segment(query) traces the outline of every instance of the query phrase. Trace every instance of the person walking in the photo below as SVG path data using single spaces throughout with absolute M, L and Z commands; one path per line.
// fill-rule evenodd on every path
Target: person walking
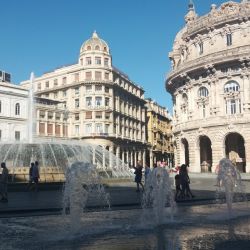
M 2 162 L 1 164 L 2 172 L 0 180 L 0 192 L 2 197 L 0 201 L 3 202 L 8 202 L 8 190 L 7 192 L 8 184 L 8 170 L 6 166 L 5 162 Z
M 137 185 L 137 189 L 136 192 L 140 192 L 139 185 L 141 185 L 142 189 L 142 191 L 144 191 L 144 187 L 141 181 L 142 179 L 142 171 L 143 167 L 141 161 L 138 161 L 137 165 L 135 168 L 134 166 L 135 172 L 134 171 L 135 177 L 135 181 Z
M 31 162 L 29 170 L 29 182 L 27 188 L 29 191 L 31 188 L 33 183 L 33 179 L 32 174 L 34 166 L 35 165 L 34 162 Z
M 35 161 L 34 165 L 32 169 L 32 179 L 34 183 L 35 187 L 35 190 L 37 193 L 38 189 L 38 184 L 40 176 L 39 173 L 39 165 L 38 161 Z

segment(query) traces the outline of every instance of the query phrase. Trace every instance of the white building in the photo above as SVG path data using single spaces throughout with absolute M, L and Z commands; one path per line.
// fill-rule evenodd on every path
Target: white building
M 172 69 L 166 79 L 166 88 L 172 95 L 174 106 L 174 115 L 175 156 L 177 164 L 185 163 L 190 164 L 190 170 L 194 172 L 213 171 L 221 158 L 226 157 L 232 160 L 236 160 L 238 169 L 243 172 L 250 172 L 250 55 L 250 1 L 244 0 L 239 2 L 228 1 L 217 8 L 213 3 L 209 13 L 198 18 L 193 5 L 190 1 L 185 27 L 177 34 L 173 46 L 173 50 L 169 55 L 172 62 Z
M 79 57 L 77 63 L 69 66 L 62 67 L 36 78 L 34 83 L 36 96 L 53 100 L 64 102 L 66 107 L 69 111 L 67 122 L 67 134 L 69 138 L 78 139 L 95 144 L 99 145 L 113 153 L 125 163 L 135 165 L 137 160 L 142 160 L 145 164 L 146 156 L 146 110 L 144 96 L 144 90 L 139 86 L 130 80 L 128 76 L 113 66 L 109 47 L 107 43 L 98 37 L 95 31 L 91 38 L 82 44 Z M 24 86 L 29 87 L 29 80 L 21 83 Z M 37 117 L 41 117 L 38 112 Z M 47 127 L 44 131 L 48 131 Z
M 0 81 L 0 142 L 10 142 L 17 141 L 28 142 L 28 90 L 23 87 L 18 86 L 8 82 Z

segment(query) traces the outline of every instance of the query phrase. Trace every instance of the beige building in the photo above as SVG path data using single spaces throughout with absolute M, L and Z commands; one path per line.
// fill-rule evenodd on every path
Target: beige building
M 163 161 L 167 163 L 167 165 L 171 167 L 173 163 L 173 155 L 172 132 L 172 119 L 167 109 L 161 106 L 154 101 L 150 99 L 146 99 L 147 115 L 147 142 L 149 143 L 150 147 L 147 157 L 151 167 L 158 161 Z
M 236 160 L 238 169 L 243 172 L 250 172 L 250 65 L 250 1 L 244 0 L 240 2 L 227 2 L 218 7 L 213 4 L 209 13 L 201 17 L 197 16 L 192 2 L 190 2 L 188 13 L 185 18 L 187 24 L 176 36 L 173 46 L 173 50 L 169 55 L 172 65 L 172 69 L 166 79 L 166 88 L 172 95 L 174 106 L 173 117 L 174 121 L 175 153 L 177 164 L 190 163 L 190 170 L 194 172 L 213 171 L 221 158 L 226 157 Z
M 91 38 L 82 44 L 77 64 L 62 67 L 36 78 L 34 82 L 36 96 L 65 103 L 65 107 L 69 112 L 67 121 L 68 137 L 75 139 L 80 139 L 85 142 L 92 143 L 99 145 L 113 153 L 125 162 L 135 166 L 137 160 L 141 159 L 145 165 L 146 155 L 146 112 L 144 96 L 144 90 L 139 86 L 130 80 L 128 76 L 113 66 L 109 47 L 107 43 L 98 37 L 95 31 Z M 20 83 L 24 86 L 28 87 L 29 81 Z M 37 114 L 40 118 L 41 114 Z M 61 115 L 60 119 L 63 119 Z

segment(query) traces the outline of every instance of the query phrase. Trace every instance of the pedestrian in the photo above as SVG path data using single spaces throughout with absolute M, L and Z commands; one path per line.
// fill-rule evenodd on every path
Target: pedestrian
M 3 202 L 8 202 L 8 190 L 7 192 L 8 184 L 8 170 L 6 166 L 5 162 L 2 162 L 1 164 L 2 172 L 0 180 L 0 192 L 2 197 L 0 201 Z
M 177 173 L 175 176 L 175 188 L 176 186 L 175 199 L 176 201 L 180 198 L 182 193 L 181 186 L 180 175 Z
M 195 197 L 192 193 L 189 185 L 190 183 L 190 179 L 188 175 L 187 166 L 188 165 L 182 164 L 180 170 L 180 174 L 181 190 L 181 196 L 184 198 L 190 197 L 190 195 L 193 199 Z
M 137 185 L 137 189 L 136 192 L 140 192 L 139 185 L 141 185 L 142 189 L 142 191 L 144 191 L 144 187 L 141 181 L 142 179 L 142 171 L 143 167 L 141 161 L 138 161 L 137 165 L 135 168 L 134 166 L 135 172 L 134 171 L 135 177 L 135 181 Z
M 27 188 L 29 190 L 30 190 L 32 185 L 34 181 L 33 180 L 33 176 L 32 176 L 34 165 L 35 165 L 34 162 L 31 162 L 29 170 L 29 182 Z
M 39 172 L 39 165 L 38 161 L 35 161 L 34 165 L 32 169 L 32 180 L 34 183 L 35 187 L 35 191 L 38 191 L 38 182 L 40 177 Z
M 149 166 L 146 165 L 145 168 L 145 185 L 146 183 L 148 178 L 151 171 Z

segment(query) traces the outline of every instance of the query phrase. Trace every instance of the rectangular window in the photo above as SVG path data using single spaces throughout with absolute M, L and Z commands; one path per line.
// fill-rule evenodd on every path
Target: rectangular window
M 58 80 L 56 79 L 54 79 L 54 87 L 58 86 Z
M 75 135 L 78 136 L 79 136 L 79 125 L 75 125 Z
M 65 90 L 63 90 L 63 97 L 66 97 L 67 95 L 67 91 Z
M 85 126 L 85 130 L 86 134 L 91 134 L 92 132 L 92 124 L 86 124 Z
M 78 121 L 79 121 L 80 117 L 79 118 L 79 113 L 75 114 L 75 120 Z
M 86 92 L 87 93 L 88 93 L 92 92 L 92 85 L 87 85 L 85 86 Z
M 108 107 L 109 107 L 109 98 L 106 97 L 105 100 L 105 106 Z
M 75 99 L 75 108 L 79 108 L 79 99 Z
M 53 133 L 53 124 L 47 124 L 47 131 L 48 135 L 52 135 Z
M 203 43 L 201 43 L 203 42 L 199 43 L 199 55 L 202 55 L 203 53 Z
M 49 82 L 48 80 L 45 84 L 45 87 L 48 88 L 49 88 Z
M 104 65 L 106 66 L 110 66 L 108 65 L 109 63 L 109 59 L 107 58 L 104 59 Z
M 74 78 L 75 82 L 79 82 L 79 73 L 75 73 L 74 77 L 75 79 Z
M 96 126 L 96 133 L 102 133 L 103 132 L 102 123 L 97 123 Z
M 91 57 L 86 57 L 86 65 L 91 65 L 92 63 Z
M 105 80 L 109 80 L 109 73 L 105 73 Z
M 62 82 L 63 85 L 67 84 L 67 77 L 63 77 Z
M 102 106 L 102 97 L 95 97 L 95 106 L 98 107 Z
M 105 87 L 105 93 L 109 93 L 109 87 Z
M 61 114 L 60 113 L 56 113 L 56 120 L 60 120 L 61 118 Z
M 102 112 L 97 111 L 95 115 L 95 118 L 98 119 L 102 119 Z
M 231 34 L 227 34 L 226 38 L 227 36 L 227 46 L 231 46 L 232 44 L 232 34 L 230 33 Z
M 20 131 L 15 131 L 15 139 L 16 141 L 20 141 Z
M 92 72 L 90 71 L 85 73 L 86 79 L 87 80 L 91 80 L 92 78 Z
M 105 113 L 105 119 L 109 120 L 110 118 L 110 113 Z
M 102 85 L 95 85 L 95 91 L 98 92 L 102 91 Z
M 101 65 L 101 57 L 95 57 L 95 64 L 97 65 Z
M 86 107 L 91 107 L 92 105 L 92 97 L 86 97 Z
M 79 95 L 79 87 L 76 87 L 75 90 L 75 95 Z
M 60 134 L 61 126 L 58 124 L 56 124 L 55 127 L 55 134 L 56 136 L 60 136 Z
M 45 133 L 45 123 L 41 123 L 40 121 L 39 126 L 39 134 L 44 135 Z
M 109 129 L 110 125 L 109 124 L 105 124 L 105 133 L 109 133 Z
M 48 112 L 48 119 L 53 119 L 53 112 Z
M 95 73 L 95 80 L 101 80 L 101 72 L 97 71 Z
M 57 92 L 54 92 L 54 98 L 56 99 L 58 96 Z
M 0 130 L 0 142 L 2 138 L 2 130 Z
M 91 111 L 87 111 L 86 114 L 85 118 L 88 119 L 92 119 L 92 112 Z

